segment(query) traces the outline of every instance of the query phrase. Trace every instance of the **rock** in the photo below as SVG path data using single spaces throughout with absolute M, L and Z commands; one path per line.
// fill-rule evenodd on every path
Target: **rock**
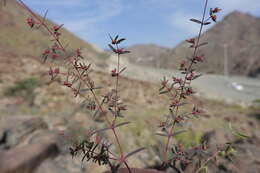
M 223 129 L 214 129 L 216 130 L 209 131 L 204 133 L 202 137 L 201 138 L 201 143 L 205 143 L 206 144 L 210 147 L 215 147 L 217 143 L 218 144 L 226 144 L 224 143 L 232 141 L 232 133 L 228 133 Z
M 31 145 L 36 143 L 40 143 L 46 141 L 52 141 L 57 145 L 60 154 L 69 154 L 69 149 L 68 151 L 69 145 L 67 139 L 57 131 L 53 130 L 38 130 L 35 132 L 26 139 L 26 144 L 24 145 Z
M 131 168 L 131 172 L 134 173 L 166 173 L 164 172 L 151 169 L 143 169 Z M 126 168 L 120 168 L 118 171 L 118 173 L 129 173 L 128 169 Z M 103 172 L 106 173 L 111 173 L 111 171 L 105 171 L 107 172 Z
M 67 154 L 60 154 L 59 156 L 54 159 L 49 159 L 45 161 L 39 166 L 36 172 L 37 173 L 76 173 L 89 172 L 85 170 L 88 168 L 82 168 L 81 163 L 81 158 L 77 157 L 72 159 L 71 155 Z M 91 163 L 86 163 L 86 165 L 89 165 Z M 94 171 L 97 172 L 101 172 L 99 171 Z
M 22 147 L 17 147 L 13 149 L 11 149 L 7 151 L 1 151 L 0 156 L 1 154 L 0 161 L 0 172 L 3 173 L 33 173 L 42 162 L 49 158 L 51 158 L 55 157 L 59 154 L 59 150 L 57 144 L 57 139 L 54 134 L 47 134 L 49 135 L 42 136 L 38 141 L 38 142 L 33 144 Z
M 38 117 L 30 116 L 7 116 L 9 117 L 4 117 L 0 122 L 0 149 L 9 149 L 14 147 L 20 143 L 24 142 L 27 137 L 35 131 L 39 129 L 47 129 L 48 125 L 44 122 L 42 118 Z

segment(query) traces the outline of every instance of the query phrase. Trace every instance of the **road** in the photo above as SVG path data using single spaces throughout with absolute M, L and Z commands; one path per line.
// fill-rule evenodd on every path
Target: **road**
M 196 90 L 198 95 L 211 99 L 215 99 L 232 103 L 237 103 L 246 105 L 250 105 L 254 100 L 260 99 L 260 79 L 256 79 L 238 76 L 232 76 L 227 79 L 225 76 L 219 75 L 204 74 L 204 75 L 193 81 L 192 80 L 192 85 Z M 123 74 L 125 76 L 133 79 L 152 82 L 156 83 L 160 82 L 164 75 L 169 78 L 173 76 L 180 77 L 182 75 L 176 71 L 167 70 L 163 69 L 157 69 L 135 65 L 123 60 L 122 64 L 127 67 Z M 109 63 L 109 67 L 107 70 L 112 71 L 110 70 L 116 67 L 116 59 L 114 56 Z

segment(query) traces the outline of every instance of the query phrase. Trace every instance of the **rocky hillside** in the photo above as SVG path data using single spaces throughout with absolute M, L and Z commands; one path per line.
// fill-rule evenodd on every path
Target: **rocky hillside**
M 31 17 L 29 13 L 22 8 L 15 0 L 8 0 L 4 7 L 1 3 L 0 14 L 0 55 L 7 55 L 12 54 L 12 56 L 24 56 L 28 58 L 39 58 L 45 49 L 51 46 L 51 39 L 45 31 L 41 28 L 37 30 L 31 28 L 27 25 L 26 20 L 29 17 Z M 90 44 L 77 37 L 72 33 L 65 29 L 62 29 L 62 40 L 61 40 L 64 45 L 68 45 L 70 51 L 74 50 L 77 48 L 82 48 L 84 54 L 87 59 L 104 61 L 102 60 L 109 56 L 105 53 L 97 49 Z M 46 20 L 45 22 L 53 26 L 55 25 L 52 21 Z
M 126 55 L 129 57 L 129 62 L 140 65 L 143 65 L 152 67 L 161 68 L 160 65 L 160 60 L 158 57 L 162 56 L 160 55 L 162 54 L 169 50 L 168 48 L 153 44 L 139 44 L 131 46 L 127 49 L 131 51 L 131 54 Z
M 209 43 L 206 47 L 200 50 L 206 55 L 206 62 L 199 66 L 199 70 L 208 73 L 223 74 L 225 53 L 228 60 L 228 65 L 229 73 L 233 75 L 240 75 L 254 77 L 260 76 L 260 53 L 259 49 L 260 45 L 260 19 L 256 17 L 236 11 L 234 11 L 225 17 L 202 35 L 202 40 L 208 41 Z M 132 54 L 137 57 L 137 60 L 131 62 L 139 63 L 138 61 L 145 65 L 164 68 L 177 68 L 180 61 L 184 58 L 190 56 L 192 50 L 188 48 L 189 44 L 184 41 L 174 48 L 169 50 L 162 49 L 163 52 L 154 53 L 153 56 L 146 53 L 140 53 L 144 46 L 134 46 L 133 52 L 137 49 L 137 53 Z M 151 49 L 156 50 L 160 50 L 160 47 L 152 46 Z M 139 57 L 147 56 L 147 57 L 139 61 Z M 131 57 L 130 59 L 135 59 Z

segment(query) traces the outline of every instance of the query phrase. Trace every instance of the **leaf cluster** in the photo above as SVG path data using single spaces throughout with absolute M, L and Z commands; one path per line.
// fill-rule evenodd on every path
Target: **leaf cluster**
M 21 97 L 25 100 L 31 105 L 34 103 L 35 95 L 36 97 L 35 89 L 40 87 L 42 86 L 42 82 L 39 79 L 35 78 L 28 78 L 18 81 L 13 85 L 6 88 L 4 92 L 4 95 L 12 97 Z
M 72 157 L 72 158 L 76 156 L 80 153 L 84 154 L 81 160 L 83 162 L 86 158 L 86 161 L 91 161 L 100 165 L 105 165 L 109 164 L 109 157 L 108 150 L 108 146 L 105 145 L 100 143 L 96 143 L 92 141 L 84 140 L 78 144 L 75 144 L 75 147 L 70 147 L 70 153 Z

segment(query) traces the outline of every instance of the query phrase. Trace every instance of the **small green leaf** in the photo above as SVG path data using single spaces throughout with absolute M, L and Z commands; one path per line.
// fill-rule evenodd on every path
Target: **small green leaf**
M 168 135 L 167 134 L 159 133 L 155 133 L 155 135 L 166 137 L 168 137 Z
M 197 48 L 208 44 L 208 42 L 202 42 L 204 43 L 200 43 L 200 44 L 196 46 Z
M 158 94 L 164 94 L 169 93 L 168 89 L 167 91 L 162 91 Z
M 202 74 L 197 74 L 199 75 L 195 75 L 192 80 L 196 79 L 202 76 Z
M 114 126 L 114 128 L 115 128 L 125 125 L 130 124 L 130 122 L 122 122 L 124 123 L 120 123 Z
M 123 41 L 127 39 L 123 38 L 121 40 L 120 38 L 117 42 L 117 44 L 119 44 Z
M 211 22 L 204 22 L 203 25 L 207 25 L 211 24 Z
M 117 40 L 119 36 L 120 35 L 117 35 L 114 40 Z
M 249 136 L 239 132 L 233 129 L 232 126 L 231 121 L 229 124 L 229 128 L 234 135 L 244 138 L 249 138 Z
M 116 53 L 118 51 L 110 44 L 108 44 L 108 45 L 112 51 Z
M 202 22 L 196 19 L 192 19 L 194 18 L 190 19 L 190 21 L 200 24 L 202 24 Z
M 129 153 L 125 156 L 125 159 L 133 155 L 146 149 L 147 148 L 142 147 L 142 148 L 137 149 Z
M 102 128 L 104 129 L 100 129 L 93 131 L 95 132 L 92 132 L 90 136 L 94 135 L 94 134 L 98 133 L 112 129 L 110 128 Z

